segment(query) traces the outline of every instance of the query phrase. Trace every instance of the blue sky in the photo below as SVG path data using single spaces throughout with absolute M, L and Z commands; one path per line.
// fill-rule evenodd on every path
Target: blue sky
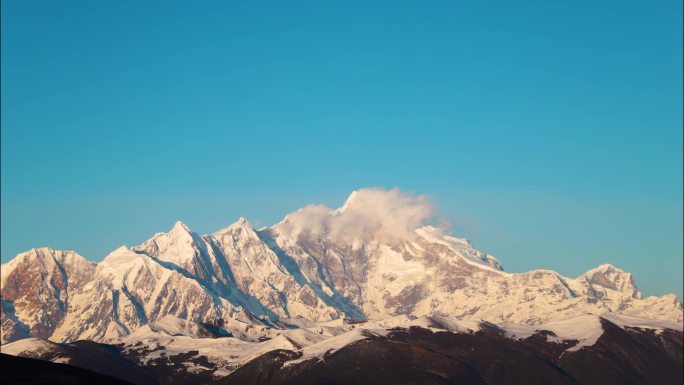
M 549 267 L 571 277 L 606 261 L 633 272 L 644 294 L 682 293 L 682 1 L 580 1 L 366 2 L 62 1 L 2 0 L 2 262 L 24 250 L 39 246 L 72 249 L 96 261 L 121 244 L 134 245 L 181 219 L 199 233 L 214 231 L 244 216 L 256 224 L 273 224 L 295 208 L 317 202 L 336 208 L 353 189 L 371 186 L 400 189 L 430 196 L 443 216 L 452 220 L 454 234 L 469 237 L 476 247 L 499 257 L 508 272 Z

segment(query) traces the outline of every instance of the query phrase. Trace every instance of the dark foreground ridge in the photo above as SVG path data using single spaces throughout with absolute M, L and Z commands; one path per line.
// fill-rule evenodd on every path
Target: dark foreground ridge
M 515 385 L 519 384 L 640 385 L 679 385 L 684 382 L 682 332 L 667 329 L 660 331 L 632 328 L 621 328 L 603 319 L 604 332 L 595 344 L 575 351 L 567 351 L 577 341 L 549 342 L 552 332 L 542 331 L 520 341 L 507 337 L 503 330 L 492 324 L 482 324 L 480 331 L 473 333 L 436 332 L 418 327 L 392 329 L 386 338 L 375 336 L 351 344 L 333 353 L 296 364 L 286 365 L 287 361 L 298 358 L 300 353 L 287 350 L 275 350 L 259 356 L 226 376 L 214 376 L 215 365 L 202 356 L 190 354 L 158 359 L 143 367 L 131 349 L 124 354 L 117 347 L 89 342 L 69 344 L 58 350 L 59 357 L 69 358 L 71 364 L 84 367 L 141 385 L 191 384 L 253 385 L 386 384 L 460 384 Z M 78 380 L 94 373 L 65 365 L 52 364 L 34 360 L 23 360 L 10 371 L 8 383 L 18 384 L 17 380 L 23 372 L 46 379 L 54 375 L 58 383 L 123 383 L 106 377 L 111 382 L 58 382 L 69 375 Z M 3 354 L 3 385 L 6 380 L 5 365 L 8 361 Z M 42 359 L 51 359 L 43 354 Z M 198 365 L 206 370 L 197 370 Z
M 290 352 L 284 351 L 272 352 L 252 361 L 229 376 L 221 384 L 279 385 L 310 384 L 471 384 L 476 385 L 558 384 L 608 385 L 639 384 L 681 385 L 684 380 L 682 373 L 682 332 L 665 331 L 659 335 L 652 331 L 624 330 L 608 322 L 604 322 L 604 333 L 594 346 L 584 348 L 576 352 L 564 352 L 573 342 L 555 344 L 546 341 L 547 332 L 542 332 L 520 341 L 506 338 L 496 326 L 492 325 L 475 334 L 460 334 L 444 332 L 434 333 L 426 329 L 416 328 L 397 331 L 386 338 L 372 338 L 352 344 L 321 360 L 311 360 L 298 365 L 281 367 L 278 361 L 283 361 Z
M 4 354 L 0 354 L 0 382 L 4 385 L 42 384 L 67 385 L 89 385 L 93 384 L 106 385 L 131 385 L 131 383 L 97 373 L 70 365 L 56 363 L 29 358 L 19 357 Z

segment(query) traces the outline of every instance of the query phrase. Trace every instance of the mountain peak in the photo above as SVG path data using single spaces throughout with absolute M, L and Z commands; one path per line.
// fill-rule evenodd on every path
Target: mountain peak
M 100 264 L 105 265 L 109 264 L 118 259 L 122 257 L 126 258 L 127 257 L 137 256 L 139 255 L 125 245 L 122 245 L 117 248 L 109 253 L 103 260 Z
M 613 270 L 619 272 L 624 272 L 623 270 L 609 263 L 605 263 L 598 266 L 594 269 L 592 270 L 604 271 L 608 271 Z
M 186 233 L 190 233 L 191 231 L 189 227 L 184 223 L 182 221 L 178 220 L 179 221 L 176 221 L 174 225 L 170 231 L 170 233 L 180 233 L 178 232 Z
M 219 237 L 227 233 L 232 232 L 238 229 L 244 229 L 250 232 L 254 232 L 254 229 L 249 221 L 245 217 L 240 217 L 237 221 L 222 229 L 215 231 L 212 235 Z
M 161 232 L 156 234 L 141 244 L 131 249 L 136 252 L 142 252 L 150 256 L 160 260 L 173 263 L 180 267 L 183 267 L 192 261 L 198 251 L 196 243 L 199 237 L 191 231 L 189 227 L 179 220 L 168 233 Z
M 613 290 L 624 293 L 633 298 L 640 298 L 641 294 L 633 280 L 632 274 L 628 273 L 617 267 L 608 263 L 600 265 L 597 267 L 588 271 L 579 277 L 593 286 L 599 286 L 603 288 Z
M 32 248 L 28 251 L 30 252 L 37 253 L 47 253 L 55 251 L 55 250 L 49 247 L 38 247 L 36 248 Z
M 120 246 L 105 257 L 103 261 L 98 264 L 97 269 L 97 274 L 103 277 L 107 277 L 112 286 L 116 288 L 123 286 L 131 271 L 143 266 L 149 266 L 150 258 L 131 249 L 125 246 Z
M 343 205 L 336 210 L 337 213 L 343 212 L 349 208 L 351 206 L 355 204 L 353 203 L 359 199 L 359 194 L 358 190 L 353 190 L 350 194 L 345 201 Z
M 626 272 L 619 268 L 609 263 L 604 263 L 594 268 L 589 270 L 581 275 L 579 278 L 590 278 L 597 274 L 609 274 L 618 275 L 631 274 Z
M 132 251 L 125 245 L 121 245 L 111 252 L 110 255 L 115 254 L 115 253 L 118 254 L 126 253 Z
M 247 219 L 243 217 L 240 217 L 237 221 L 230 225 L 232 228 L 232 226 L 239 227 L 246 227 L 244 226 L 252 227 L 251 225 Z
M 24 256 L 26 258 L 36 258 L 44 260 L 49 256 L 56 254 L 69 253 L 69 251 L 56 250 L 49 247 L 40 247 L 36 248 L 32 248 L 18 255 Z
M 67 250 L 58 250 L 47 247 L 41 247 L 37 248 L 33 248 L 19 254 L 13 259 L 3 264 L 9 268 L 23 260 L 38 261 L 42 264 L 46 264 L 51 265 L 57 262 L 60 263 L 73 264 L 90 263 L 84 257 L 73 251 Z

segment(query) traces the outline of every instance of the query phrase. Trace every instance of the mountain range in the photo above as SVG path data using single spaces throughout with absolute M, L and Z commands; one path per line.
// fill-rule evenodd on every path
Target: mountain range
M 143 367 L 154 361 L 159 368 L 177 364 L 197 379 L 239 375 L 255 365 L 278 362 L 282 384 L 307 375 L 281 372 L 289 367 L 298 367 L 360 344 L 377 344 L 379 349 L 394 349 L 396 338 L 409 339 L 412 334 L 427 348 L 437 343 L 419 330 L 443 333 L 505 337 L 549 350 L 537 359 L 555 360 L 563 354 L 588 351 L 610 330 L 613 339 L 639 331 L 638 341 L 669 338 L 668 343 L 681 346 L 683 314 L 681 300 L 674 295 L 642 297 L 631 274 L 609 264 L 602 264 L 575 278 L 566 277 L 548 269 L 509 274 L 495 257 L 475 249 L 468 240 L 448 235 L 446 229 L 426 224 L 432 213 L 427 200 L 395 190 L 363 189 L 352 193 L 341 208 L 332 210 L 320 205 L 307 206 L 290 214 L 273 226 L 256 229 L 244 217 L 215 233 L 200 235 L 181 222 L 134 247 L 121 246 L 96 264 L 72 251 L 37 248 L 20 254 L 1 266 L 2 353 L 61 362 L 79 361 L 77 352 L 116 346 L 116 358 Z M 145 372 L 134 378 L 123 378 L 134 383 L 175 383 L 159 374 Z M 671 359 L 681 367 L 681 354 Z M 473 382 L 482 376 L 475 369 Z

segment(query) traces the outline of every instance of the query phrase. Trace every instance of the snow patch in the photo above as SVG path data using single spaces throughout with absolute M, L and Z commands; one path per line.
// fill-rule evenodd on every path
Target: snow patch
M 284 366 L 288 366 L 303 362 L 315 358 L 321 358 L 328 354 L 330 354 L 352 343 L 363 340 L 368 338 L 385 336 L 389 335 L 389 331 L 378 329 L 372 330 L 358 328 L 360 329 L 354 329 L 346 333 L 327 339 L 315 344 L 306 347 L 301 350 L 302 355 L 300 358 L 286 362 Z
M 47 352 L 59 346 L 59 345 L 47 340 L 40 338 L 26 338 L 11 343 L 0 346 L 0 351 L 5 354 L 16 356 L 19 356 L 26 352 Z

